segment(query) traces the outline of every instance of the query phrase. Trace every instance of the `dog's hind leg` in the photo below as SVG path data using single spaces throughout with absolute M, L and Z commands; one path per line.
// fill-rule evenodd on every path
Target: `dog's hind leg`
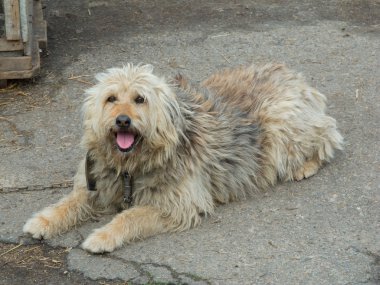
M 302 167 L 301 167 L 296 171 L 295 171 L 293 179 L 297 181 L 299 181 L 305 178 L 308 178 L 316 174 L 321 166 L 322 164 L 321 160 L 316 156 L 313 159 L 309 160 L 306 161 Z
M 110 252 L 117 248 L 121 247 L 125 243 L 138 239 L 142 239 L 156 234 L 166 232 L 173 228 L 172 220 L 168 217 L 164 217 L 158 208 L 147 206 L 140 207 L 137 207 L 126 210 L 119 214 L 109 223 L 103 227 L 95 230 L 85 241 L 81 246 L 87 251 L 95 253 L 106 252 Z

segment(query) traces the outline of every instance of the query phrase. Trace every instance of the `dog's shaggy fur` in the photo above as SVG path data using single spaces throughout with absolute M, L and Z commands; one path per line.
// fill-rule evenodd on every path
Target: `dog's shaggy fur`
M 325 114 L 325 96 L 307 85 L 301 76 L 290 71 L 282 65 L 269 64 L 261 67 L 251 66 L 224 70 L 213 75 L 195 89 L 181 75 L 171 84 L 153 74 L 151 65 L 138 66 L 128 65 L 122 68 L 113 68 L 96 76 L 98 83 L 88 90 L 83 109 L 84 132 L 83 145 L 94 163 L 91 173 L 95 178 L 97 191 L 89 191 L 86 184 L 85 159 L 81 162 L 74 180 L 74 190 L 57 203 L 34 215 L 24 226 L 24 232 L 29 233 L 35 238 L 49 238 L 64 231 L 96 214 L 111 210 L 123 210 L 108 224 L 92 233 L 83 243 L 83 248 L 91 252 L 111 251 L 131 241 L 164 232 L 187 229 L 200 223 L 202 214 L 212 213 L 217 204 L 238 200 L 258 190 L 270 187 L 278 181 L 300 180 L 315 174 L 323 163 L 333 158 L 334 150 L 342 148 L 342 137 L 337 130 L 335 120 Z M 123 174 L 127 171 L 133 178 L 133 205 L 129 208 L 123 201 Z M 124 141 L 119 142 L 119 134 Z

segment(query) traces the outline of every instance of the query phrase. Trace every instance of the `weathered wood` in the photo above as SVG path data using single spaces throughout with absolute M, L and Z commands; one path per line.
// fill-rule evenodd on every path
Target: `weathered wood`
M 6 37 L 9 40 L 18 40 L 21 38 L 20 25 L 19 0 L 3 0 L 4 2 L 5 27 Z
M 0 39 L 0 80 L 25 78 L 29 78 L 35 75 L 40 70 L 40 56 L 39 52 L 41 46 L 46 46 L 47 39 L 46 32 L 46 22 L 43 18 L 41 0 L 17 0 L 17 3 L 20 4 L 21 29 L 21 38 L 17 41 L 11 41 L 4 39 Z M 3 0 L 13 4 L 14 0 Z
M 35 41 L 33 42 L 32 51 L 32 68 L 34 72 L 35 72 L 39 71 L 40 67 L 40 56 L 39 45 L 37 41 Z
M 10 71 L 4 72 L 0 71 L 0 80 L 11 79 L 17 79 L 30 78 L 34 75 L 35 71 L 36 70 L 27 70 L 25 71 Z
M 0 57 L 0 80 L 5 79 L 13 79 L 30 78 L 34 76 L 38 72 L 40 67 L 40 63 L 38 43 L 34 40 L 34 45 L 32 48 L 32 56 L 8 57 Z M 9 68 L 9 70 L 4 70 L 2 69 Z M 15 64 L 17 67 L 16 69 Z
M 34 24 L 33 17 L 33 0 L 21 0 L 23 4 L 22 3 L 21 8 L 26 10 L 22 12 L 23 16 L 23 21 L 27 22 L 26 23 L 26 27 L 22 29 L 23 33 L 23 40 L 25 41 L 25 46 L 24 51 L 25 55 L 29 56 L 32 55 L 32 49 L 33 43 L 35 40 L 33 37 Z M 27 39 L 26 41 L 24 40 Z
M 34 36 L 38 42 L 41 49 L 46 49 L 47 47 L 47 32 L 46 34 L 47 29 L 47 25 L 46 21 L 36 21 L 36 23 L 34 27 Z
M 16 51 L 23 50 L 24 46 L 22 42 L 20 41 L 9 41 L 4 38 L 0 38 L 0 52 L 9 51 Z M 1 53 L 0 55 L 1 57 Z
M 19 57 L 2 57 L 0 60 L 0 72 L 5 71 L 19 71 L 32 69 L 32 57 L 30 56 L 21 56 Z
M 43 13 L 41 0 L 36 0 L 32 3 L 34 4 L 33 17 L 33 30 L 34 38 L 38 41 L 39 45 L 40 48 L 45 49 L 47 48 L 47 24 L 43 17 Z
M 29 39 L 29 28 L 31 24 L 31 22 L 29 22 L 29 4 L 28 0 L 19 0 L 20 12 L 20 16 L 21 32 L 22 40 L 25 44 Z

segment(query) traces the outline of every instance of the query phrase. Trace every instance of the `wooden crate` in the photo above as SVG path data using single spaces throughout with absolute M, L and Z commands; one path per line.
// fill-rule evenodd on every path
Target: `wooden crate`
M 42 5 L 41 0 L 3 0 L 4 23 L 3 36 L 0 35 L 0 79 L 3 85 L 7 79 L 12 79 L 29 78 L 35 75 L 39 71 L 40 65 L 40 48 L 46 47 L 47 40 L 46 29 L 46 21 L 43 20 Z

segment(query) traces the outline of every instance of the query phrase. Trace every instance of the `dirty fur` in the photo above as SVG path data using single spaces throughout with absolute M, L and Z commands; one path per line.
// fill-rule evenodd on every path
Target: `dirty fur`
M 326 97 L 307 84 L 301 76 L 281 65 L 245 66 L 224 70 L 214 74 L 198 86 L 194 86 L 185 78 L 179 75 L 171 83 L 153 74 L 152 65 L 128 65 L 122 68 L 113 68 L 96 76 L 97 84 L 88 90 L 83 107 L 83 121 L 84 131 L 82 145 L 94 161 L 91 173 L 96 180 L 97 191 L 88 191 L 86 184 L 85 159 L 81 162 L 74 180 L 74 189 L 66 198 L 36 214 L 25 223 L 24 230 L 35 238 L 49 238 L 63 232 L 96 214 L 121 210 L 110 223 L 92 233 L 81 246 L 91 252 L 110 252 L 128 242 L 168 231 L 186 230 L 201 223 L 201 215 L 212 213 L 216 205 L 245 198 L 256 191 L 268 189 L 279 181 L 300 180 L 314 175 L 323 164 L 333 158 L 335 150 L 342 149 L 343 138 L 337 130 L 335 120 L 326 114 Z M 121 151 L 116 147 L 114 134 L 110 131 L 115 127 L 115 119 L 121 115 L 127 115 L 131 120 L 130 128 L 140 136 L 133 150 L 127 153 Z M 122 174 L 127 171 L 133 178 L 133 207 L 128 207 L 123 201 L 123 183 Z M 138 95 L 144 99 L 143 103 L 136 104 Z

